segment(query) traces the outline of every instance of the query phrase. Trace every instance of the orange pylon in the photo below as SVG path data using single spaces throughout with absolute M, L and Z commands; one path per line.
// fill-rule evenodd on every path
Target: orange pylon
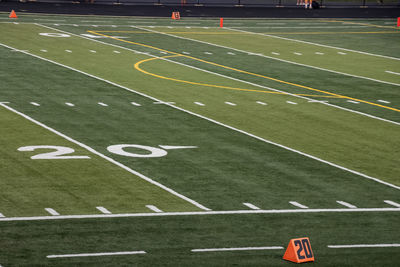
M 9 18 L 17 18 L 17 16 L 14 10 L 12 10 L 9 16 Z
M 180 13 L 178 12 L 172 12 L 172 19 L 175 20 L 179 20 L 180 18 Z

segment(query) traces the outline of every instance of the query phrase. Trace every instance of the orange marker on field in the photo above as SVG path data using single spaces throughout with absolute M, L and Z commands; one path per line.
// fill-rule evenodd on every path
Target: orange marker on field
M 220 18 L 220 26 L 222 29 L 223 25 L 223 18 Z
M 400 17 L 398 17 L 397 22 L 397 27 L 400 27 Z
M 301 238 L 291 239 L 289 243 L 285 253 L 283 257 L 283 259 L 293 262 L 297 263 L 312 262 L 314 261 L 314 255 L 312 251 L 310 242 L 308 237 L 303 237 L 305 238 Z
M 180 18 L 180 12 L 172 12 L 172 17 L 170 17 L 174 20 L 179 20 Z
M 12 10 L 9 16 L 9 18 L 17 18 L 17 16 L 14 10 Z

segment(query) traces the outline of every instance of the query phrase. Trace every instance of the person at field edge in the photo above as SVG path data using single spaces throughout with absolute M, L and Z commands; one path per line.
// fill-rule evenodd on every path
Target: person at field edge
M 297 5 L 304 5 L 304 0 L 297 0 Z
M 312 7 L 312 0 L 305 0 L 305 6 L 306 10 L 307 8 L 311 9 Z

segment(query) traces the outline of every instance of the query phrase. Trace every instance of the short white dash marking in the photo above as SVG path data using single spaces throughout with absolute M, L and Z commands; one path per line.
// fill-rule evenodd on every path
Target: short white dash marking
M 288 104 L 297 105 L 297 103 L 295 102 L 290 101 L 286 101 Z
M 200 106 L 204 106 L 206 105 L 200 102 L 194 102 L 195 104 Z
M 122 52 L 115 50 L 112 52 L 119 54 Z
M 236 106 L 236 104 L 231 102 L 225 102 L 225 104 L 233 106 Z
M 59 26 L 59 24 L 52 24 L 55 26 Z
M 157 213 L 159 213 L 163 212 L 163 211 L 156 207 L 157 206 L 151 205 L 146 205 L 146 207 L 153 211 Z
M 142 105 L 135 102 L 131 102 L 132 105 L 136 106 L 140 106 Z
M 181 52 L 184 54 L 189 55 L 191 53 L 187 52 L 183 51 L 185 52 Z
M 280 55 L 280 53 L 276 52 L 271 52 L 271 54 L 276 55 Z
M 359 102 L 351 100 L 347 100 L 347 102 L 357 104 L 359 104 Z
M 384 200 L 384 202 L 390 205 L 400 208 L 400 204 L 396 202 L 389 200 Z
M 356 209 L 357 207 L 356 206 L 346 202 L 342 201 L 336 201 L 337 203 L 344 206 L 349 208 Z
M 108 105 L 102 102 L 98 102 L 98 104 L 102 106 L 107 107 Z
M 62 258 L 81 257 L 88 257 L 103 256 L 107 256 L 126 255 L 145 254 L 147 253 L 144 251 L 124 251 L 122 252 L 109 252 L 95 253 L 91 253 L 73 254 L 53 255 L 48 255 L 47 258 Z
M 324 55 L 324 53 L 320 52 L 315 52 L 316 55 Z
M 12 23 L 18 25 L 20 23 L 16 22 L 14 22 Z
M 235 53 L 231 52 L 227 52 L 227 54 L 232 55 L 237 55 Z
M 336 52 L 341 55 L 346 55 L 348 53 L 342 52 Z
M 214 53 L 208 52 L 204 52 L 204 54 L 211 55 Z
M 270 246 L 266 247 L 249 247 L 231 248 L 215 248 L 197 249 L 193 249 L 190 251 L 195 252 L 215 252 L 234 251 L 238 251 L 257 250 L 269 250 L 284 249 L 283 247 L 279 246 Z
M 299 203 L 295 201 L 289 201 L 290 204 L 297 207 L 304 209 L 308 209 L 309 207 L 306 206 Z
M 167 26 L 167 28 L 172 29 L 174 27 L 170 26 Z
M 54 216 L 56 216 L 60 215 L 58 212 L 51 208 L 45 208 L 46 211 L 50 214 Z
M 250 203 L 244 203 L 242 204 L 250 208 L 251 209 L 256 210 L 260 210 L 260 208 Z
M 72 51 L 70 50 L 65 50 L 65 52 L 72 53 Z
M 354 244 L 350 245 L 329 245 L 326 247 L 331 248 L 374 248 L 391 247 L 400 247 L 400 244 Z
M 296 52 L 293 53 L 296 55 L 302 55 L 302 53 Z
M 35 102 L 31 102 L 29 103 L 35 106 L 40 106 L 40 104 Z
M 390 102 L 385 100 L 376 100 L 379 102 L 387 104 L 390 104 Z
M 39 51 L 44 52 L 49 52 L 45 49 L 42 49 Z
M 400 73 L 389 71 L 384 71 L 387 73 L 398 75 L 400 75 Z
M 103 207 L 99 206 L 95 208 L 97 209 L 104 214 L 112 214 L 110 211 Z
M 0 214 L 0 218 L 4 218 L 5 217 L 1 212 Z
M 99 26 L 97 25 L 93 25 L 91 26 L 97 28 Z
M 111 25 L 112 28 L 116 28 L 118 26 L 114 25 Z
M 97 51 L 93 50 L 88 50 L 92 53 L 97 53 Z
M 65 104 L 68 106 L 72 107 L 76 106 L 72 103 L 66 102 Z
M 159 52 L 162 54 L 169 54 L 167 52 L 161 51 Z
M 267 105 L 268 104 L 261 101 L 256 101 L 257 104 L 263 105 Z
M 73 25 L 74 27 L 78 27 L 80 25 L 74 24 Z

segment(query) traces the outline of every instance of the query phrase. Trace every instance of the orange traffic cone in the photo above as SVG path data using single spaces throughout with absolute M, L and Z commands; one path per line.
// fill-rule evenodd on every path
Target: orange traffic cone
M 14 10 L 12 10 L 9 16 L 9 18 L 17 18 L 17 16 Z

